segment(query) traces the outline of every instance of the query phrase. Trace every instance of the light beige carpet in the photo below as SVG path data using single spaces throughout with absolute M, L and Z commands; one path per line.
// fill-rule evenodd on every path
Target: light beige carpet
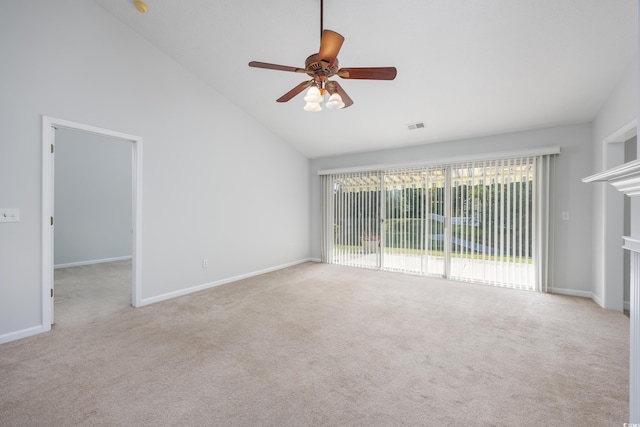
M 222 426 L 595 426 L 620 426 L 628 420 L 629 319 L 622 314 L 603 310 L 590 300 L 504 289 L 332 265 L 308 263 L 172 300 L 136 309 L 128 307 L 130 285 L 126 280 L 120 294 L 106 291 L 107 302 L 83 310 L 78 282 L 66 296 L 59 284 L 58 320 L 52 332 L 0 345 L 0 425 L 23 426 L 101 425 L 116 426 L 211 425 Z M 119 266 L 127 274 L 128 263 Z

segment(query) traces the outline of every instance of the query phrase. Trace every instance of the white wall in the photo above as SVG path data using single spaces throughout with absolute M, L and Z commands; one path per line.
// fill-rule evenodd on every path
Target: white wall
M 418 162 L 485 153 L 500 152 L 549 146 L 561 146 L 561 153 L 558 157 L 553 201 L 555 208 L 551 218 L 554 222 L 552 251 L 554 264 L 551 283 L 555 291 L 580 296 L 591 296 L 591 275 L 588 267 L 591 255 L 591 189 L 582 183 L 580 179 L 588 175 L 592 163 L 591 138 L 591 124 L 582 124 L 455 141 L 345 156 L 316 159 L 311 161 L 311 201 L 312 257 L 320 258 L 320 219 L 318 170 L 357 166 Z M 570 212 L 570 221 L 560 221 L 562 211 Z
M 630 274 L 631 270 L 631 265 L 630 263 L 631 255 L 630 251 L 625 250 L 623 256 L 623 290 L 624 288 L 623 298 L 625 307 L 624 308 L 628 310 L 630 307 L 630 288 L 631 278 Z M 624 158 L 625 162 L 630 162 L 637 159 L 637 135 L 624 143 Z M 631 197 L 625 197 L 624 202 L 624 217 L 623 236 L 631 236 Z
M 593 203 L 592 207 L 593 215 L 592 233 L 594 237 L 592 252 L 592 270 L 594 299 L 604 307 L 620 311 L 623 307 L 623 255 L 622 244 L 624 195 L 605 183 L 588 184 L 592 193 Z M 615 135 L 617 131 L 637 118 L 637 92 L 638 58 L 636 54 L 593 122 L 593 139 L 592 144 L 593 162 L 588 175 L 601 172 L 611 167 L 624 163 L 624 142 L 633 135 Z M 635 135 L 633 127 L 630 132 Z
M 309 162 L 222 96 L 92 2 L 80 0 L 3 0 L 0 4 L 0 51 L 3 57 L 0 84 L 0 134 L 0 206 L 21 208 L 21 223 L 0 224 L 0 332 L 0 343 L 36 332 L 43 324 L 41 304 L 41 241 L 42 231 L 41 204 L 41 116 L 46 115 L 143 137 L 141 292 L 145 300 L 304 260 L 309 257 Z M 202 258 L 209 258 L 209 269 L 201 268 Z
M 132 253 L 132 142 L 119 139 L 64 129 L 57 129 L 55 133 L 55 213 L 54 264 L 58 267 L 122 258 L 131 257 Z

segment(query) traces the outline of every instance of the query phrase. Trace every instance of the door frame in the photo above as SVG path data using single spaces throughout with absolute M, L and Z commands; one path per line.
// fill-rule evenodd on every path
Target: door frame
M 110 137 L 132 142 L 132 288 L 131 303 L 134 308 L 142 305 L 141 257 L 142 253 L 141 236 L 142 180 L 142 162 L 143 138 L 138 136 L 58 118 L 42 115 L 42 271 L 42 322 L 44 331 L 49 331 L 53 320 L 54 252 L 54 197 L 55 145 L 55 130 L 61 128 L 89 133 L 102 136 Z
M 623 250 L 620 243 L 620 237 L 623 233 L 623 201 L 625 196 L 610 186 L 604 184 L 600 189 L 603 202 L 600 206 L 600 233 L 599 237 L 602 251 L 599 255 L 602 270 L 599 284 L 602 294 L 600 299 L 596 296 L 595 300 L 602 308 L 623 312 L 624 308 L 623 257 Z M 603 170 L 624 164 L 624 142 L 638 134 L 638 119 L 636 118 L 627 123 L 605 138 L 601 144 L 603 162 L 602 166 Z

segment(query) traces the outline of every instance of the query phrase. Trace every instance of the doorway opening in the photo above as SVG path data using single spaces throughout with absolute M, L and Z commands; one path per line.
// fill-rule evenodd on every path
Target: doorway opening
M 142 137 L 70 121 L 43 116 L 43 222 L 42 245 L 43 250 L 42 315 L 44 329 L 49 331 L 54 320 L 55 276 L 63 277 L 66 269 L 86 270 L 98 268 L 105 279 L 117 272 L 121 277 L 124 271 L 131 284 L 131 305 L 135 307 L 141 305 L 140 245 L 142 149 Z M 114 216 L 114 212 L 98 212 L 108 209 L 109 203 L 103 204 L 99 197 L 107 198 L 107 194 L 98 194 L 98 188 L 86 188 L 85 198 L 77 197 L 78 187 L 56 195 L 56 175 L 59 180 L 79 179 L 56 174 L 56 138 L 61 142 L 60 149 L 66 146 L 73 135 L 95 143 L 93 148 L 120 145 L 119 157 L 128 156 L 129 164 L 124 166 L 130 188 L 128 203 L 121 198 L 118 203 L 128 207 L 122 219 L 122 209 L 117 215 L 121 216 L 118 227 L 107 223 L 114 221 L 102 219 L 97 225 L 84 223 L 83 210 L 95 209 L 95 213 Z M 66 197 L 64 210 L 56 210 L 56 198 Z M 109 240 L 108 249 L 94 242 L 101 239 Z M 79 158 L 71 161 L 76 163 L 83 161 L 81 153 Z M 60 224 L 56 223 L 56 211 L 60 216 Z M 83 236 L 85 241 L 79 243 L 78 238 Z M 55 232 L 56 225 L 60 227 L 60 233 Z M 93 201 L 85 199 L 96 196 Z M 92 187 L 91 182 L 86 182 L 88 187 Z M 105 156 L 104 163 L 110 163 Z M 92 166 L 100 165 L 100 160 Z M 59 268 L 54 275 L 54 267 Z M 87 163 L 92 159 L 84 158 Z M 107 155 L 112 156 L 117 150 Z M 102 207 L 94 206 L 102 203 Z M 110 270 L 112 274 L 104 274 Z M 123 234 L 129 234 L 129 239 Z

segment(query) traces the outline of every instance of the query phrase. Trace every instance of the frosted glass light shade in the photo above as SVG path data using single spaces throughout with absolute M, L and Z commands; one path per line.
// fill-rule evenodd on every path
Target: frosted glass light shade
M 323 102 L 323 98 L 318 87 L 314 86 L 311 86 L 307 92 L 305 98 L 304 96 L 304 100 L 308 103 L 315 103 L 319 104 L 319 103 Z
M 322 109 L 319 103 L 311 102 L 307 102 L 305 106 L 302 108 L 306 111 L 314 112 L 318 112 L 322 110 Z
M 341 97 L 338 93 L 333 93 L 330 97 L 326 104 L 327 108 L 334 109 L 340 109 L 344 107 L 345 105 Z

